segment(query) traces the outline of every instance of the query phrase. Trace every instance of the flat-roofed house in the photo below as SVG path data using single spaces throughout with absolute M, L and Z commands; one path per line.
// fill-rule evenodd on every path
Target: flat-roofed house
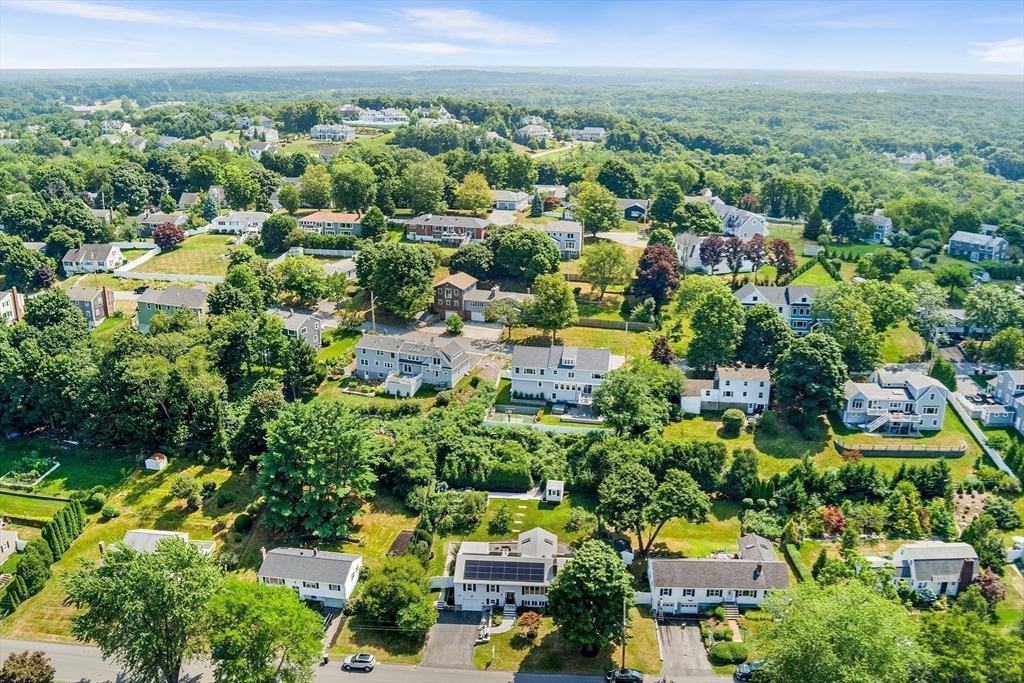
M 845 386 L 846 406 L 842 416 L 845 424 L 860 427 L 868 432 L 917 435 L 921 430 L 937 431 L 942 429 L 948 390 L 941 382 L 920 372 L 905 370 L 898 371 L 876 370 L 870 376 L 868 382 L 859 383 L 848 380 Z
M 555 534 L 538 527 L 519 533 L 517 540 L 493 543 L 465 541 L 459 546 L 453 578 L 454 584 L 454 604 L 458 611 L 481 611 L 489 605 L 514 613 L 517 607 L 544 608 L 547 603 L 546 595 L 551 582 L 557 574 L 574 557 L 572 548 L 559 542 Z
M 458 247 L 470 242 L 479 242 L 484 240 L 487 228 L 491 224 L 490 220 L 463 216 L 451 216 L 424 214 L 409 220 L 405 225 L 405 236 L 411 241 L 418 241 L 437 242 L 450 246 Z
M 263 584 L 289 587 L 296 591 L 301 599 L 318 602 L 326 607 L 341 608 L 350 598 L 361 573 L 362 557 L 358 555 L 311 549 L 289 548 L 276 548 L 269 551 L 261 549 L 263 557 L 258 574 L 258 581 Z
M 511 376 L 513 397 L 528 399 L 541 399 L 563 404 L 591 404 L 593 392 L 604 380 L 609 372 L 616 367 L 609 350 L 603 349 L 556 346 L 546 347 L 515 346 L 513 350 Z
M 470 371 L 474 364 L 473 357 L 466 353 L 456 341 L 452 340 L 442 346 L 435 344 L 432 337 L 429 343 L 390 337 L 366 334 L 356 343 L 356 376 L 363 380 L 381 382 L 387 393 L 399 396 L 412 396 L 426 383 L 441 389 L 450 389 Z
M 774 590 L 781 590 L 790 587 L 786 562 L 779 560 L 769 540 L 754 533 L 739 538 L 736 555 L 720 555 L 709 558 L 666 559 L 656 558 L 649 559 L 648 575 L 652 596 L 652 610 L 662 614 L 698 614 L 707 607 L 721 605 L 728 608 L 751 607 L 758 605 Z

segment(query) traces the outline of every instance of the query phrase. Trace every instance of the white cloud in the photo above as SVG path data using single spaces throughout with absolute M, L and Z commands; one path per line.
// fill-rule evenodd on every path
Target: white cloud
M 1012 63 L 1024 66 L 1024 37 L 989 43 L 971 43 L 984 49 L 978 50 L 971 50 L 970 53 L 979 57 L 981 62 L 1004 63 Z
M 406 8 L 400 11 L 404 17 L 420 29 L 431 33 L 460 39 L 487 42 L 497 44 L 511 43 L 520 44 L 545 44 L 554 42 L 556 38 L 550 31 L 524 23 L 505 20 L 470 9 L 442 8 Z
M 427 43 L 380 43 L 373 46 L 375 47 L 393 50 L 411 52 L 423 54 L 444 55 L 458 54 L 470 51 L 469 48 L 442 42 L 431 42 Z
M 86 19 L 189 28 L 296 35 L 315 35 L 326 36 L 385 32 L 380 27 L 352 21 L 288 24 L 251 21 L 237 16 L 230 15 L 164 10 L 156 11 L 130 6 L 103 3 L 75 2 L 68 0 L 4 0 L 5 7 L 38 13 L 76 17 Z

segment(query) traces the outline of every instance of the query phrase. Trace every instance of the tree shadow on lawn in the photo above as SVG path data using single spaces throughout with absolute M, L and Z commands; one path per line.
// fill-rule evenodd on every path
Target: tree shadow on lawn
M 617 666 L 613 659 L 614 649 L 610 646 L 602 649 L 595 658 L 583 658 L 580 646 L 568 643 L 555 631 L 546 634 L 533 643 L 524 637 L 518 634 L 511 639 L 510 646 L 513 650 L 520 651 L 533 645 L 520 664 L 519 670 L 525 672 L 543 672 L 602 673 Z
M 380 627 L 374 622 L 367 620 L 360 616 L 347 617 L 338 632 L 340 637 L 342 630 L 347 629 L 350 634 L 348 640 L 355 645 L 363 649 L 372 648 L 378 649 L 396 657 L 402 657 L 415 656 L 423 649 L 427 634 L 420 634 L 410 635 L 397 632 L 388 627 Z

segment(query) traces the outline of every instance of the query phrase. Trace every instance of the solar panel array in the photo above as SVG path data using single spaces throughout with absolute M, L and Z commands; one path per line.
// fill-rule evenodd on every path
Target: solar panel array
M 543 583 L 544 579 L 545 567 L 544 563 L 508 562 L 502 562 L 482 560 L 470 560 L 465 561 L 464 578 L 468 580 L 477 580 L 481 581 Z

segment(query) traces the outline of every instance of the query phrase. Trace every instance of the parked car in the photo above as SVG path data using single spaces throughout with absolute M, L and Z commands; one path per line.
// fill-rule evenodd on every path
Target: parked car
M 79 442 L 74 440 L 65 440 L 61 442 L 60 447 L 64 449 L 69 449 L 76 448 L 79 444 Z
M 147 291 L 149 287 L 144 285 L 136 288 L 134 291 L 135 294 L 141 294 Z
M 366 671 L 372 671 L 375 665 L 375 657 L 371 654 L 362 654 L 350 655 L 344 659 L 342 668 L 347 671 L 354 669 L 362 669 Z
M 605 680 L 610 683 L 643 683 L 644 677 L 642 673 L 638 670 L 622 668 L 609 671 L 605 674 Z
M 751 681 L 755 672 L 764 666 L 764 661 L 754 661 L 747 663 L 742 663 L 738 665 L 735 671 L 735 679 L 743 681 Z

